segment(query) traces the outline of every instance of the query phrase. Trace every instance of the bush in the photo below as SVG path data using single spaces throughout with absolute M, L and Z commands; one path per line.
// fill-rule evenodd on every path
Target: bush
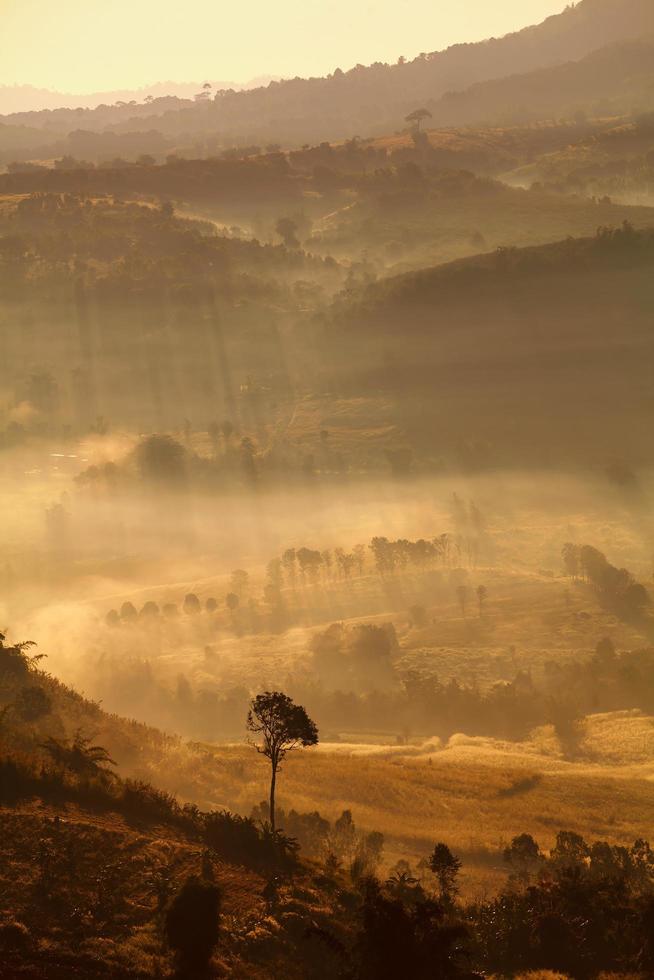
M 169 821 L 179 815 L 180 808 L 174 796 L 166 791 L 157 789 L 150 784 L 140 780 L 125 779 L 123 786 L 122 801 L 125 812 L 134 816 Z
M 296 840 L 279 831 L 273 832 L 269 824 L 263 824 L 260 830 L 252 819 L 225 811 L 213 811 L 203 816 L 203 838 L 208 847 L 221 857 L 232 862 L 257 869 L 291 867 L 295 862 L 299 846 Z
M 220 924 L 221 892 L 217 885 L 191 876 L 172 900 L 166 912 L 164 926 L 164 932 L 167 943 L 175 955 L 181 971 L 206 969 L 219 939 Z
M 25 950 L 30 944 L 30 934 L 28 929 L 22 922 L 12 919 L 0 924 L 0 949 L 17 952 Z
M 15 706 L 20 718 L 25 721 L 35 721 L 42 717 L 51 713 L 52 707 L 52 700 L 43 688 L 38 686 L 31 686 L 22 688 L 17 698 Z
M 235 862 L 250 865 L 257 862 L 257 857 L 260 851 L 260 837 L 259 832 L 253 820 L 225 811 L 212 811 L 204 816 L 203 838 L 208 847 L 221 857 L 230 859 Z

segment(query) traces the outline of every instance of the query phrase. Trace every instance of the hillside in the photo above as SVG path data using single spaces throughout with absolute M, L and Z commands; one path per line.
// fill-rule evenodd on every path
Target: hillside
M 654 226 L 654 209 L 631 207 L 550 192 L 541 189 L 523 190 L 494 181 L 476 178 L 468 172 L 436 171 L 431 162 L 439 157 L 439 149 L 430 150 L 425 143 L 425 152 L 414 154 L 423 167 L 409 163 L 392 172 L 364 176 L 354 184 L 356 198 L 323 218 L 316 220 L 305 246 L 312 253 L 333 256 L 339 260 L 348 259 L 364 248 L 368 261 L 386 274 L 422 268 L 506 246 L 522 247 L 556 241 L 566 236 L 581 237 L 593 235 L 600 226 L 619 226 L 626 220 L 641 228 Z
M 531 160 L 504 173 L 502 178 L 509 184 L 521 186 L 539 185 L 560 193 L 576 193 L 630 203 L 646 204 L 654 198 L 654 113 L 642 113 L 634 119 L 619 120 L 603 129 L 572 139 L 566 146 L 537 153 Z
M 59 193 L 7 194 L 0 200 L 2 335 L 13 399 L 33 406 L 23 418 L 7 409 L 4 438 L 8 448 L 55 431 L 59 424 L 83 433 L 102 416 L 121 426 L 144 416 L 154 428 L 231 418 L 255 436 L 266 472 L 302 471 L 302 452 L 288 444 L 288 421 L 297 414 L 299 397 L 321 400 L 328 391 L 354 408 L 345 429 L 401 433 L 421 456 L 456 455 L 470 440 L 493 447 L 489 459 L 540 462 L 545 458 L 647 457 L 647 427 L 626 420 L 646 405 L 652 258 L 651 210 L 535 190 L 526 191 L 468 174 L 423 170 L 411 161 L 392 169 L 339 176 L 338 184 L 262 159 L 111 171 L 46 171 L 1 177 L 7 190 L 31 186 L 57 188 Z M 280 244 L 262 244 L 235 228 L 217 233 L 214 224 L 177 217 L 169 205 L 100 195 L 109 188 L 180 188 L 187 186 L 214 220 L 257 219 Z M 579 415 L 590 392 L 606 385 L 616 392 L 616 406 L 599 405 L 604 430 Z M 241 465 L 235 444 L 211 479 L 236 479 Z M 286 245 L 275 230 L 274 213 L 290 214 Z M 591 233 L 599 226 L 600 234 L 536 247 L 529 244 Z M 470 258 L 431 269 L 421 269 L 423 262 L 449 260 L 458 255 Z M 176 396 L 186 375 L 195 379 L 181 406 Z M 424 404 L 437 378 L 436 406 L 425 417 Z M 357 440 L 358 465 L 368 468 L 364 445 Z M 433 427 L 431 412 L 450 418 L 447 426 Z M 29 330 L 11 330 L 15 318 L 28 318 Z M 502 420 L 509 406 L 513 420 L 510 434 Z M 382 278 L 403 269 L 419 270 L 403 277 Z M 219 191 L 211 191 L 215 174 L 223 174 Z M 639 383 L 622 385 L 626 370 Z M 370 398 L 366 411 L 352 399 Z M 543 441 L 536 457 L 535 432 Z M 87 196 L 69 192 L 85 186 Z
M 281 143 L 287 145 L 382 133 L 400 127 L 407 113 L 450 92 L 506 75 L 508 64 L 514 74 L 578 60 L 611 42 L 654 34 L 654 14 L 648 0 L 584 0 L 541 23 L 508 36 L 479 43 L 456 45 L 444 51 L 421 55 L 409 63 L 358 65 L 345 73 L 339 69 L 326 78 L 291 79 L 246 92 L 219 91 L 214 100 L 199 105 L 177 106 L 101 107 L 97 109 L 16 114 L 3 118 L 4 124 L 27 127 L 25 148 L 34 146 L 33 127 L 43 128 L 60 137 L 74 130 L 108 129 L 117 134 L 156 131 L 160 138 L 178 140 L 182 134 L 196 138 L 216 137 L 221 145 Z M 22 151 L 17 136 L 12 147 L 16 155 Z
M 469 442 L 486 448 L 497 465 L 510 459 L 551 464 L 553 459 L 597 461 L 615 455 L 636 461 L 649 459 L 646 418 L 650 395 L 648 367 L 652 341 L 649 323 L 652 300 L 652 231 L 635 232 L 628 226 L 621 231 L 600 231 L 595 238 L 526 249 L 500 249 L 497 253 L 374 283 L 356 295 L 339 297 L 333 309 L 323 348 L 326 365 L 341 365 L 340 391 L 394 391 L 405 427 L 421 444 L 444 450 Z M 591 415 L 585 411 L 590 399 L 595 406 Z M 598 394 L 610 390 L 610 402 Z
M 15 396 L 21 401 L 21 388 L 36 383 L 42 394 L 31 393 L 51 425 L 62 413 L 86 428 L 101 413 L 124 421 L 145 417 L 138 414 L 149 402 L 148 414 L 154 427 L 179 420 L 180 401 L 171 395 L 185 376 L 204 379 L 190 387 L 183 411 L 185 415 L 235 417 L 239 387 L 254 372 L 265 376 L 268 390 L 283 396 L 288 392 L 288 367 L 281 350 L 277 324 L 304 309 L 311 309 L 341 285 L 346 273 L 332 260 L 328 262 L 293 249 L 240 238 L 240 231 L 218 235 L 212 223 L 175 217 L 172 207 L 111 197 L 46 194 L 4 196 L 0 202 L 0 320 L 4 362 L 14 376 Z M 10 329 L 13 318 L 27 316 L 32 325 L 26 334 Z M 272 322 L 267 315 L 272 307 L 277 313 Z
M 398 744 L 331 744 L 299 755 L 284 767 L 280 820 L 302 842 L 299 861 L 272 847 L 266 832 L 209 804 L 210 812 L 201 812 L 192 802 L 229 798 L 231 808 L 266 814 L 256 803 L 267 791 L 267 765 L 248 745 L 183 745 L 180 740 L 105 712 L 44 673 L 30 648 L 0 644 L 0 789 L 1 867 L 0 940 L 6 977 L 148 978 L 174 975 L 172 950 L 163 938 L 171 902 L 192 875 L 220 888 L 221 927 L 211 975 L 266 980 L 279 976 L 315 980 L 386 978 L 384 972 L 366 972 L 362 941 L 377 934 L 369 919 L 372 886 L 351 859 L 365 843 L 369 871 L 377 869 L 386 900 L 401 903 L 395 909 L 434 899 L 434 880 L 424 863 L 435 838 L 447 841 L 463 861 L 461 906 L 441 908 L 430 929 L 464 919 L 472 935 L 461 933 L 462 947 L 478 966 L 493 966 L 512 931 L 508 922 L 489 948 L 483 946 L 484 917 L 517 890 L 516 878 L 496 901 L 492 894 L 504 886 L 511 866 L 504 855 L 512 836 L 530 832 L 541 845 L 546 896 L 558 895 L 557 854 L 568 836 L 584 844 L 599 834 L 584 891 L 595 915 L 598 866 L 603 847 L 639 875 L 621 898 L 637 911 L 649 892 L 652 869 L 638 855 L 651 823 L 651 719 L 634 710 L 601 714 L 585 719 L 576 760 L 562 759 L 559 738 L 549 725 L 519 743 L 454 735 L 445 747 L 435 738 Z M 160 787 L 182 786 L 183 803 L 142 779 L 146 775 Z M 625 935 L 621 949 L 634 963 L 633 939 Z M 120 776 L 112 773 L 108 753 L 117 758 Z M 453 980 L 474 980 L 470 973 L 452 973 Z M 514 948 L 510 956 L 521 963 L 523 954 Z M 651 664 L 651 651 L 642 652 L 643 663 Z
M 185 755 L 180 740 L 105 712 L 41 671 L 28 645 L 8 646 L 0 636 L 0 826 L 1 830 L 0 919 L 1 976 L 9 978 L 139 978 L 171 975 L 173 957 L 164 940 L 165 913 L 172 898 L 192 875 L 210 882 L 220 888 L 222 923 L 219 955 L 213 965 L 222 976 L 265 979 L 282 972 L 289 977 L 321 976 L 314 962 L 321 946 L 310 933 L 323 929 L 336 939 L 352 940 L 345 909 L 358 903 L 339 874 L 330 878 L 313 864 L 300 864 L 254 824 L 217 813 L 206 817 L 194 806 L 180 806 L 172 795 L 129 775 L 148 763 L 181 775 L 177 761 Z M 203 757 L 211 770 L 210 755 L 191 751 L 195 770 Z M 120 763 L 120 777 L 113 770 L 112 753 Z
M 0 178 L 0 190 L 8 197 L 39 193 L 73 193 L 100 197 L 123 195 L 151 202 L 156 198 L 177 201 L 181 214 L 202 214 L 224 233 L 235 226 L 239 235 L 275 242 L 282 240 L 276 225 L 281 217 L 293 222 L 293 241 L 311 255 L 354 265 L 365 254 L 367 265 L 377 276 L 423 268 L 511 244 L 520 247 L 593 234 L 599 226 L 619 226 L 625 220 L 640 228 L 654 224 L 654 210 L 538 189 L 527 190 L 471 173 L 466 166 L 482 173 L 497 172 L 527 161 L 562 156 L 583 139 L 599 141 L 611 131 L 610 126 L 562 125 L 478 132 L 437 130 L 401 137 L 333 145 L 325 144 L 287 153 L 254 154 L 236 159 L 174 160 L 162 166 L 148 163 L 96 168 L 78 161 L 88 155 L 82 145 L 78 160 L 58 168 L 16 169 Z
M 514 124 L 546 119 L 572 118 L 578 115 L 604 116 L 649 111 L 654 108 L 653 88 L 654 80 L 654 41 L 643 38 L 610 45 L 588 55 L 581 60 L 512 76 L 498 80 L 479 83 L 464 91 L 449 93 L 436 102 L 431 101 L 426 104 L 435 122 L 444 125 L 461 125 L 488 123 Z

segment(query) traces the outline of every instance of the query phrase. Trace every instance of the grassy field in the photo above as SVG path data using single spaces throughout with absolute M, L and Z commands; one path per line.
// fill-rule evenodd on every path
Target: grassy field
M 572 830 L 588 838 L 629 845 L 638 837 L 650 837 L 654 814 L 654 720 L 637 712 L 619 712 L 589 717 L 576 761 L 562 760 L 558 742 L 550 728 L 537 729 L 528 741 L 514 744 L 456 734 L 444 748 L 436 739 L 402 746 L 366 743 L 330 743 L 288 756 L 278 786 L 280 806 L 306 812 L 317 810 L 332 821 L 345 809 L 351 809 L 358 827 L 380 831 L 386 836 L 385 863 L 389 868 L 401 857 L 413 863 L 426 855 L 438 839 L 447 842 L 463 859 L 462 887 L 469 897 L 499 888 L 507 873 L 500 853 L 515 834 L 531 833 L 545 849 L 551 846 L 559 829 Z M 247 813 L 268 795 L 268 763 L 246 745 L 197 746 L 173 748 L 147 775 L 169 788 L 211 807 L 225 806 Z

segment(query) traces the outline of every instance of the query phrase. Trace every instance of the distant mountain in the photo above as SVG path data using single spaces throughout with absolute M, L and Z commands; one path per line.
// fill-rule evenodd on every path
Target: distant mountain
M 35 146 L 32 129 L 45 130 L 53 143 L 72 132 L 155 133 L 158 146 L 189 148 L 198 156 L 208 155 L 233 146 L 297 145 L 388 133 L 405 127 L 405 115 L 424 105 L 434 106 L 438 116 L 457 123 L 488 113 L 500 113 L 524 106 L 524 116 L 550 113 L 566 102 L 575 107 L 578 98 L 565 99 L 566 71 L 583 96 L 583 105 L 593 101 L 595 84 L 600 102 L 610 86 L 602 79 L 603 61 L 580 68 L 578 76 L 566 65 L 580 62 L 612 43 L 654 37 L 654 5 L 651 0 L 582 0 L 540 24 L 500 38 L 472 44 L 459 44 L 441 52 L 422 54 L 409 63 L 358 65 L 345 73 L 338 68 L 328 77 L 277 81 L 247 91 L 219 90 L 213 98 L 196 100 L 167 95 L 138 103 L 126 98 L 118 105 L 19 113 L 0 118 L 7 125 L 25 128 L 25 153 Z M 531 90 L 519 91 L 523 75 L 558 68 L 556 98 L 547 99 L 547 76 L 537 76 Z M 618 55 L 609 77 L 618 76 L 625 97 L 632 91 L 639 100 L 640 88 L 627 85 Z M 12 131 L 12 153 L 21 154 L 20 132 Z M 8 151 L 0 132 L 0 158 L 6 160 Z M 638 57 L 652 57 L 644 47 Z M 470 89 L 483 82 L 491 88 Z M 43 147 L 43 158 L 55 155 Z M 503 78 L 496 90 L 490 83 Z M 629 49 L 624 48 L 624 59 L 629 60 Z M 107 102 L 119 93 L 109 93 Z M 648 75 L 644 64 L 640 74 Z
M 649 0 L 584 0 L 537 25 L 499 39 L 472 44 L 455 45 L 445 51 L 422 55 L 411 62 L 391 66 L 377 63 L 369 67 L 357 66 L 346 73 L 337 70 L 326 78 L 287 80 L 248 92 L 221 95 L 211 105 L 186 107 L 159 120 L 149 119 L 146 124 L 169 134 L 216 131 L 227 141 L 240 143 L 275 141 L 294 143 L 386 132 L 403 125 L 406 114 L 429 100 L 436 100 L 447 92 L 463 89 L 482 81 L 579 60 L 596 50 L 618 40 L 654 35 L 654 4 Z M 134 123 L 128 118 L 117 125 L 128 130 Z
M 446 94 L 437 102 L 427 104 L 436 124 L 458 125 L 483 122 L 492 123 L 521 123 L 548 118 L 568 118 L 579 112 L 587 112 L 595 116 L 654 110 L 654 37 L 647 39 L 618 42 L 594 52 L 579 61 L 477 84 L 464 91 Z
M 202 90 L 203 82 L 184 82 L 164 81 L 140 88 L 88 93 L 76 93 L 62 92 L 26 85 L 0 85 L 0 115 L 51 110 L 62 108 L 74 109 L 76 108 L 93 109 L 102 104 L 112 105 L 118 102 L 143 102 L 148 96 L 155 99 L 167 96 L 183 99 L 191 99 Z M 221 80 L 209 80 L 213 91 L 232 89 L 236 91 L 246 90 L 266 85 L 272 80 L 272 76 L 261 76 L 244 83 Z

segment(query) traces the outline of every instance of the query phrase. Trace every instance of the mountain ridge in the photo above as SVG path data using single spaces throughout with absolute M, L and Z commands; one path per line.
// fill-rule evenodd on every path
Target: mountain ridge
M 245 143 L 273 141 L 288 144 L 378 134 L 400 124 L 407 113 L 429 100 L 436 100 L 448 92 L 466 89 L 473 84 L 512 74 L 553 66 L 568 61 L 576 61 L 611 42 L 654 34 L 654 8 L 645 0 L 584 0 L 541 23 L 506 36 L 475 43 L 454 45 L 443 51 L 422 54 L 408 63 L 401 59 L 395 64 L 357 65 L 346 73 L 338 69 L 326 77 L 287 79 L 245 92 L 219 92 L 213 101 L 185 106 L 159 115 L 140 111 L 138 121 L 129 106 L 113 110 L 106 125 L 116 132 L 128 132 L 138 128 L 156 129 L 164 135 L 219 133 L 224 143 Z M 72 111 L 67 123 L 93 127 L 93 109 L 81 116 Z M 3 118 L 5 122 L 27 125 L 38 123 L 35 117 L 26 113 Z M 67 116 L 61 112 L 56 121 L 65 128 Z

